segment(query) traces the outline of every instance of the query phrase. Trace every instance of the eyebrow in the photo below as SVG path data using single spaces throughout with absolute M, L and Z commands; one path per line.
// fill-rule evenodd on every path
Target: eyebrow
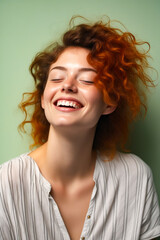
M 80 67 L 79 72 L 84 72 L 82 71 L 87 72 L 89 71 L 90 73 L 90 71 L 93 72 L 97 73 L 97 71 L 95 69 L 91 68 L 81 68 Z M 67 68 L 61 66 L 58 66 L 51 68 L 50 72 L 51 71 L 55 69 L 62 70 L 63 71 L 67 71 Z

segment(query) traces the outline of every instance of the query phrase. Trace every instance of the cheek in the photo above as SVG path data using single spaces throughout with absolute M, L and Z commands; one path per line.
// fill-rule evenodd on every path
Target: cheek
M 46 103 L 49 101 L 51 95 L 50 91 L 47 91 L 47 89 L 45 89 L 43 95 L 41 97 L 41 105 L 44 110 L 45 108 Z
M 93 104 L 100 105 L 105 105 L 104 101 L 103 100 L 103 96 L 101 92 L 96 88 L 97 89 L 92 89 L 94 90 L 89 93 L 91 94 L 88 94 L 88 96 L 90 100 Z
M 100 116 L 105 113 L 103 112 L 105 111 L 107 106 L 103 99 L 103 95 L 100 91 L 96 89 L 97 90 L 92 93 L 94 93 L 91 97 L 91 103 L 93 107 L 93 109 L 96 113 L 97 111 L 97 117 L 98 115 Z
M 51 101 L 54 96 L 56 92 L 56 88 L 54 87 L 49 86 L 45 85 L 47 86 L 45 87 L 43 95 L 41 99 L 41 103 L 42 103 L 44 109 L 44 107 L 45 103 Z

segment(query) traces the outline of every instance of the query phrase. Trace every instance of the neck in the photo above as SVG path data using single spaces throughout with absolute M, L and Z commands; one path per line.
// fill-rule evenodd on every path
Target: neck
M 73 181 L 73 179 L 80 178 L 88 175 L 93 172 L 95 161 L 95 153 L 93 153 L 92 148 L 95 131 L 95 129 L 91 129 L 90 131 L 70 132 L 72 131 L 66 132 L 62 130 L 54 129 L 51 125 L 50 129 L 48 141 L 43 147 L 43 162 L 41 162 L 42 168 L 49 176 L 54 181 L 61 181 L 65 182 Z

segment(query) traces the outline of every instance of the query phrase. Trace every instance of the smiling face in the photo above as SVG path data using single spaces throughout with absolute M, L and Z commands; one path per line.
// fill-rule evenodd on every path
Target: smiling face
M 42 98 L 42 106 L 45 112 L 46 117 L 50 124 L 55 127 L 66 126 L 75 126 L 87 128 L 95 128 L 96 125 L 99 119 L 102 114 L 107 114 L 111 113 L 114 109 L 104 103 L 102 94 L 99 89 L 95 86 L 94 80 L 96 76 L 96 70 L 88 63 L 87 58 L 89 50 L 83 48 L 77 47 L 69 47 L 61 54 L 56 62 L 51 65 L 45 89 Z

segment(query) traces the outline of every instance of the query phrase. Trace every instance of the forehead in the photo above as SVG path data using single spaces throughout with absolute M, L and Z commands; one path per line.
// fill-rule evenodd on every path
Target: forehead
M 84 48 L 78 47 L 69 47 L 65 49 L 58 58 L 57 61 L 52 64 L 51 67 L 57 66 L 58 65 L 68 67 L 72 66 L 79 67 L 77 66 L 86 67 L 91 67 L 87 60 L 87 57 L 90 52 L 89 50 Z

